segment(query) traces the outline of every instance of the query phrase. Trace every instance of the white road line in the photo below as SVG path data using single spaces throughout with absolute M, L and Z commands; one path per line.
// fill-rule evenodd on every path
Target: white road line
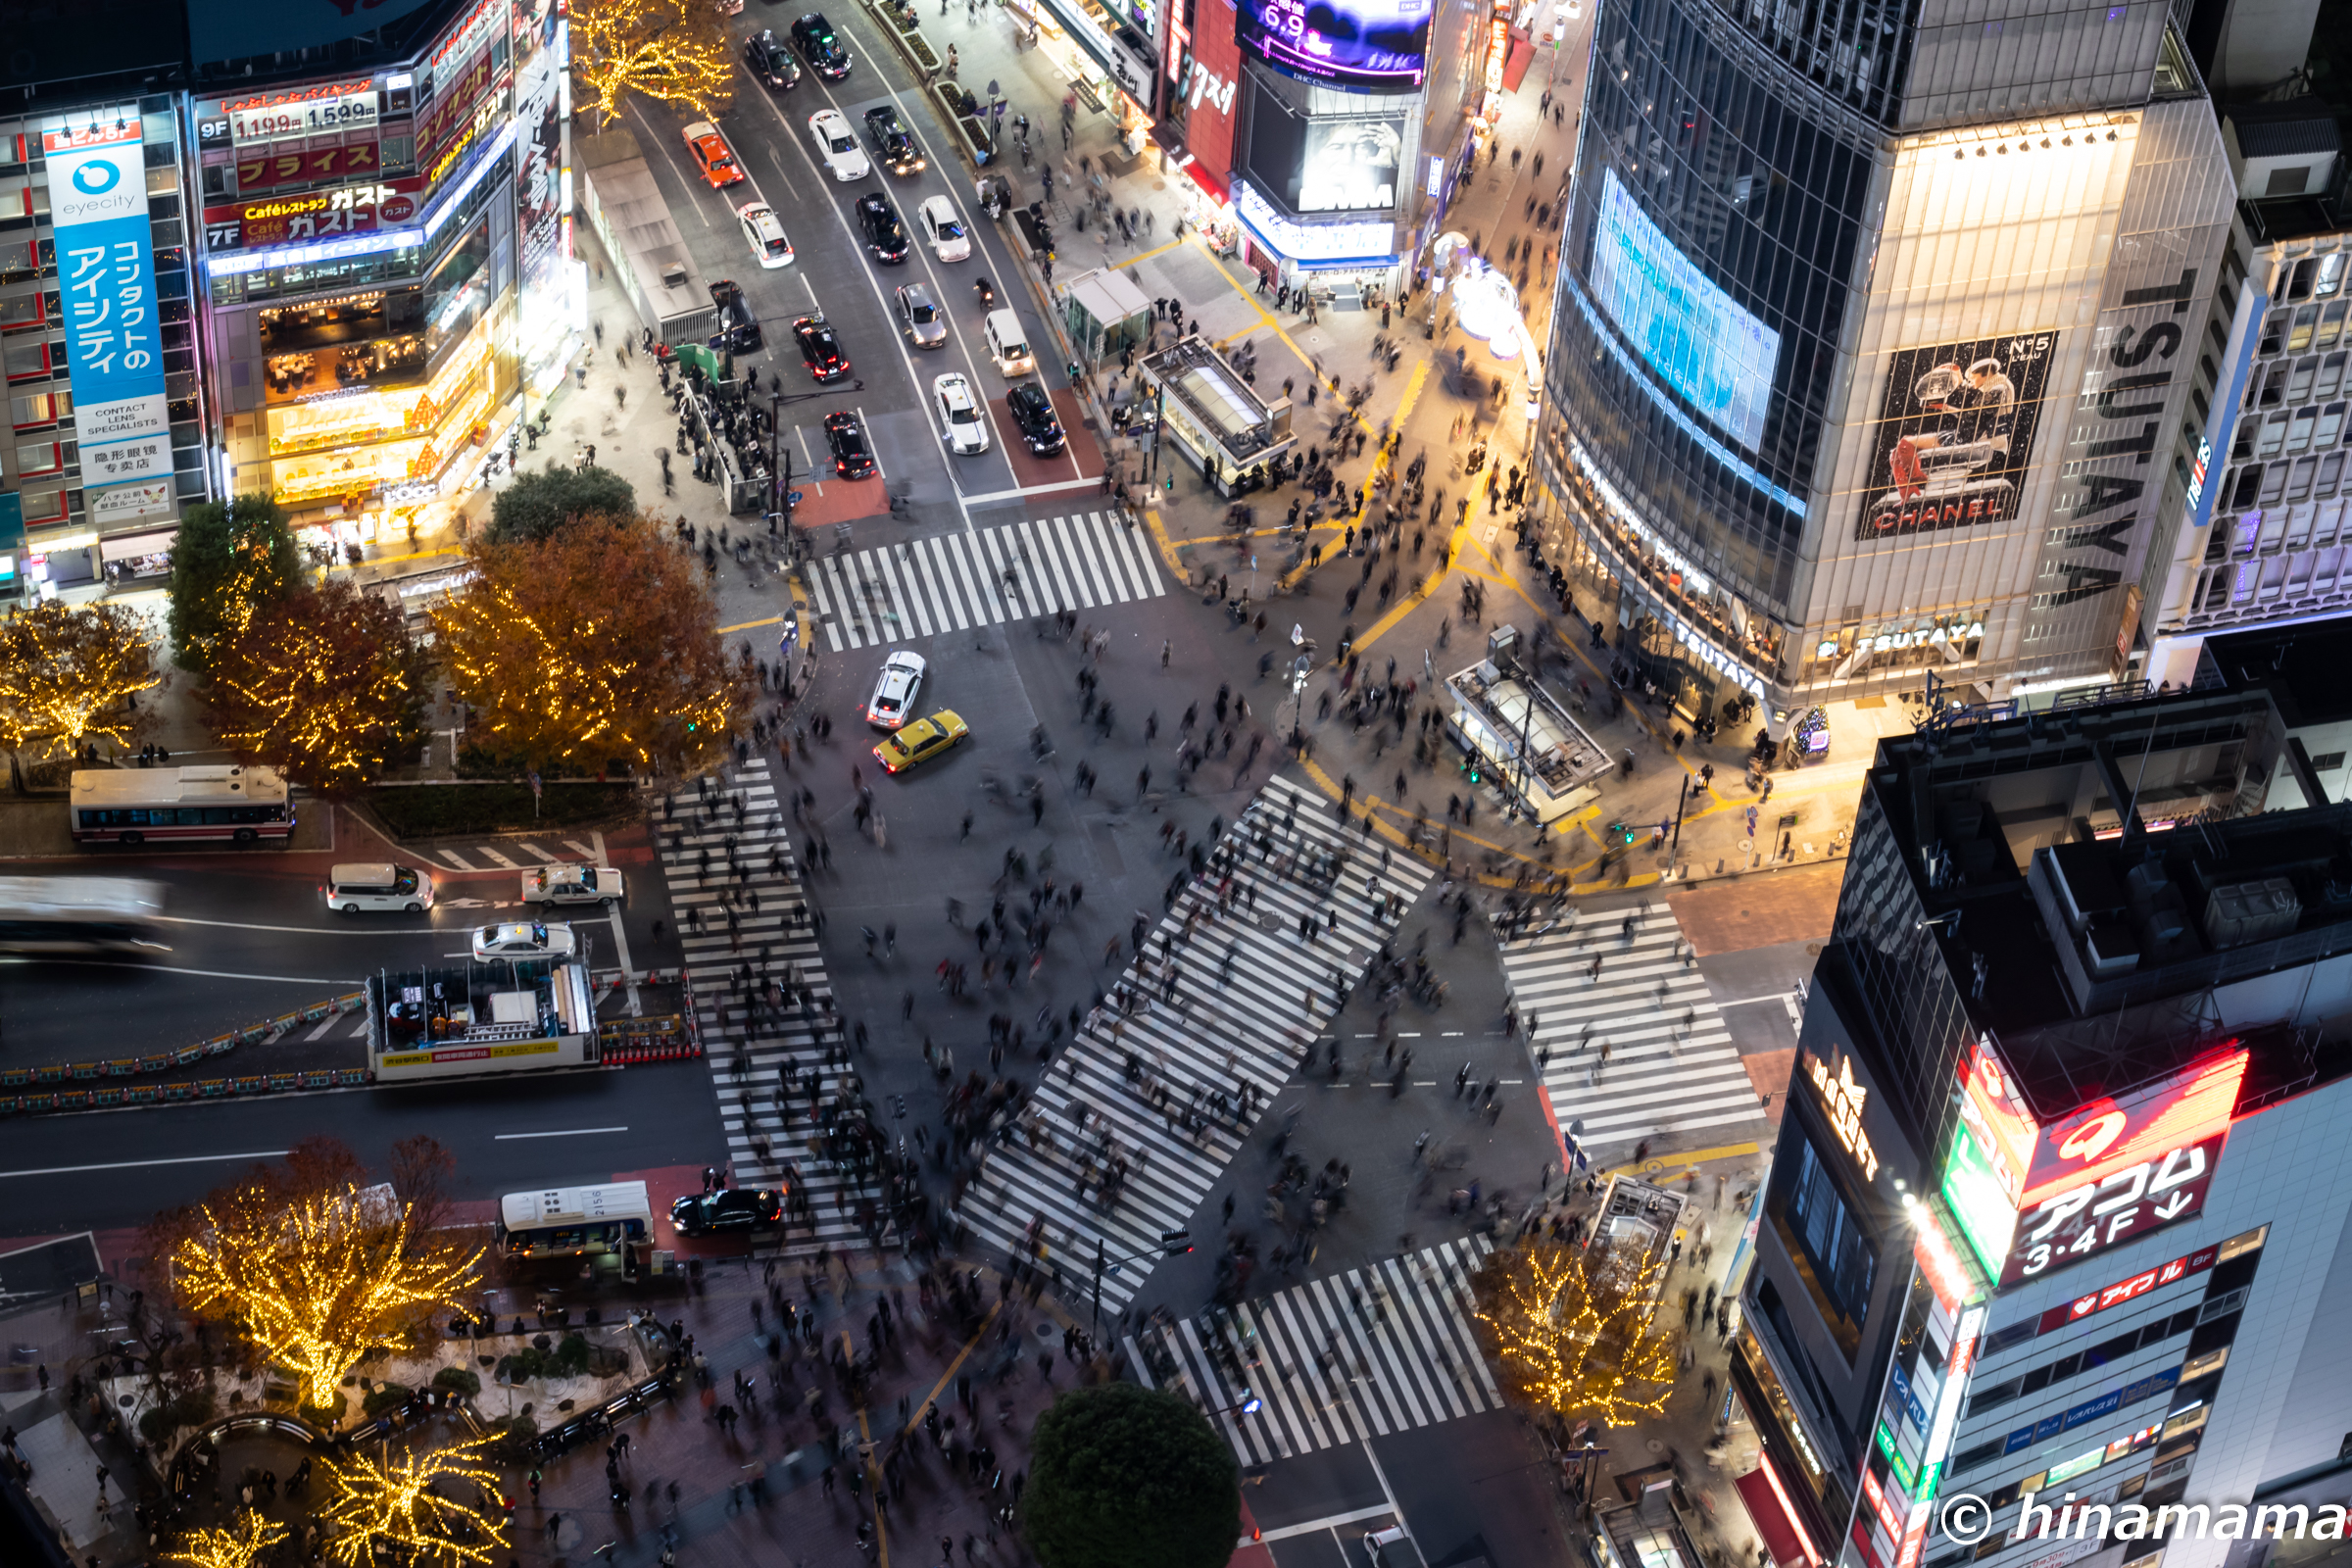
M 306 1043 L 320 1039 L 333 1029 L 340 1020 L 340 1015 L 331 1013 L 302 1037 Z
M 60 956 L 52 955 L 41 955 L 37 961 L 48 964 L 74 964 L 82 966 L 111 967 L 213 978 L 220 978 L 340 988 L 355 988 L 365 983 L 359 978 L 270 975 L 175 967 L 146 963 Z M 21 964 L 36 960 L 24 957 L 0 957 L 0 963 Z
M 542 862 L 555 863 L 561 858 L 528 842 L 517 842 L 516 848 L 539 858 Z
M 576 840 L 567 839 L 563 842 L 566 848 L 586 858 L 602 863 L 602 852 L 589 845 L 585 845 Z
M 282 1150 L 172 1157 L 146 1160 L 100 1163 L 70 1166 L 0 1171 L 0 1179 L 79 1173 L 210 1162 L 248 1160 L 259 1161 L 281 1157 L 289 1153 L 289 1150 Z
M 434 927 L 392 927 L 345 924 L 313 927 L 255 923 L 187 917 L 148 916 L 152 920 L 164 923 L 312 935 L 328 934 L 379 938 L 391 935 L 433 934 Z
M 509 858 L 496 850 L 485 846 L 476 846 L 476 852 L 500 866 L 510 869 L 520 869 L 519 863 Z
M 473 866 L 453 850 L 445 849 L 435 852 L 456 868 L 463 871 L 475 871 L 483 868 Z
M 626 1125 L 545 1131 L 514 1133 L 496 1135 L 494 1141 L 509 1141 L 626 1133 L 629 1129 Z

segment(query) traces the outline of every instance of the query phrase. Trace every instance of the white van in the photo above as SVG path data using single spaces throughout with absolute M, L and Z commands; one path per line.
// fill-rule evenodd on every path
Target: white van
M 1001 309 L 989 313 L 985 319 L 984 332 L 991 356 L 999 371 L 1008 377 L 1020 377 L 1034 372 L 1036 365 L 1026 332 L 1013 309 Z
M 328 909 L 343 912 L 379 911 L 387 910 L 419 912 L 432 906 L 435 886 L 429 873 L 421 868 L 380 862 L 339 864 L 330 868 L 329 881 L 324 890 Z

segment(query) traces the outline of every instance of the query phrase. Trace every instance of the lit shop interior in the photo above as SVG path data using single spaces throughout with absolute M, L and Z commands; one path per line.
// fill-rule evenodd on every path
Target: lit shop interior
M 1150 7 L 1110 0 L 1004 0 L 1017 22 L 1034 28 L 1039 51 L 1086 107 L 1112 115 L 1119 138 L 1130 156 L 1140 155 L 1153 122 L 1150 109 L 1156 59 Z M 1055 110 L 1033 119 L 1032 141 L 1041 146 L 1056 136 Z

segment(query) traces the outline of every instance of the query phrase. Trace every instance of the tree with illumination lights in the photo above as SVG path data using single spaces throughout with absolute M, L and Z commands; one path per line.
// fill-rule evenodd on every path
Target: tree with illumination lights
M 265 763 L 294 781 L 324 792 L 370 783 L 398 760 L 412 760 L 422 741 L 430 663 L 423 648 L 409 634 L 403 610 L 383 597 L 363 591 L 345 577 L 297 592 L 267 616 L 258 617 L 225 639 L 207 689 L 216 736 L 242 761 Z
M 472 727 L 491 751 L 541 764 L 596 772 L 617 763 L 658 774 L 692 771 L 722 759 L 751 702 L 748 657 L 730 660 L 717 634 L 716 600 L 700 562 L 670 544 L 657 518 L 609 514 L 579 517 L 542 541 L 476 542 L 468 554 L 473 579 L 431 612 L 442 667 L 458 697 L 474 709 Z
M 301 1403 L 314 1409 L 339 1406 L 338 1385 L 369 1352 L 405 1345 L 434 1309 L 458 1306 L 458 1297 L 476 1280 L 482 1251 L 458 1246 L 418 1225 L 416 1206 L 394 1190 L 368 1189 L 350 1151 L 328 1139 L 299 1145 L 282 1167 L 265 1167 L 211 1194 L 203 1202 L 159 1218 L 149 1236 L 170 1241 L 173 1290 L 180 1305 L 192 1315 L 232 1325 L 261 1354 L 290 1370 L 301 1380 Z
M 1677 1371 L 1677 1338 L 1657 1317 L 1661 1267 L 1625 1250 L 1539 1242 L 1494 1251 L 1471 1278 L 1475 1317 L 1511 1396 L 1563 1416 L 1595 1418 L 1613 1426 L 1663 1413 Z
M 22 791 L 24 761 L 74 756 L 93 737 L 126 750 L 142 718 L 134 698 L 161 683 L 154 666 L 154 645 L 145 622 L 135 612 L 114 605 L 73 606 L 53 601 L 10 613 L 0 624 L 0 742 L 10 753 L 13 783 Z
M 229 1529 L 200 1529 L 190 1532 L 164 1560 L 187 1565 L 191 1568 L 258 1568 L 270 1559 L 275 1546 L 288 1536 L 286 1528 L 254 1511 L 243 1511 Z
M 401 1561 L 423 1568 L 460 1568 L 464 1565 L 490 1565 L 505 1546 L 506 1522 L 498 1474 L 480 1455 L 493 1439 L 484 1437 L 439 1448 L 399 1453 L 359 1448 L 329 1464 L 329 1498 L 322 1512 L 331 1532 L 325 1544 L 327 1557 L 346 1568 L 374 1568 L 380 1549 L 390 1546 Z
M 175 663 L 208 676 L 227 643 L 304 583 L 304 570 L 288 514 L 269 494 L 244 494 L 226 503 L 208 503 L 190 507 L 183 515 L 173 544 L 168 588 L 170 640 Z
M 635 92 L 707 121 L 725 111 L 732 99 L 734 71 L 724 20 L 718 0 L 581 0 L 570 11 L 571 66 L 575 105 L 596 114 L 599 131 L 620 117 L 624 93 Z

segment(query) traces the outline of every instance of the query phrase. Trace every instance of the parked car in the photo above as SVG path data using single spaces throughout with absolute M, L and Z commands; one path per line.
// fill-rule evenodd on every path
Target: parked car
M 740 353 L 756 352 L 763 346 L 763 337 L 758 318 L 749 306 L 739 285 L 730 279 L 722 279 L 709 285 L 710 293 L 718 316 L 719 330 L 709 339 L 708 346 L 713 350 Z

